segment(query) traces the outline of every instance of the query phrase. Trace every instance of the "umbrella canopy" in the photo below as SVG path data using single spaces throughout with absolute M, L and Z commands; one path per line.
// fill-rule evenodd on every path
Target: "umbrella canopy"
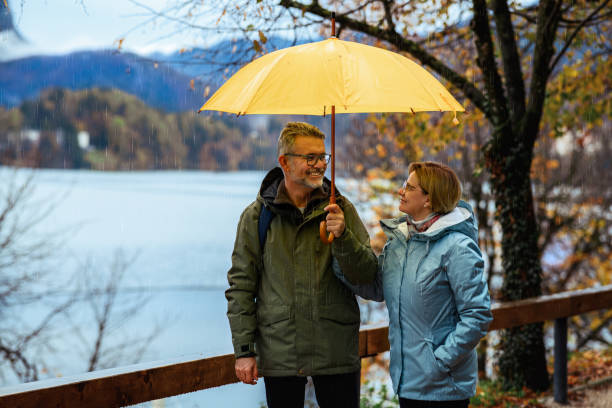
M 465 111 L 454 97 L 431 74 L 408 58 L 384 49 L 342 40 L 335 38 L 335 16 L 332 12 L 332 37 L 325 40 L 282 49 L 263 56 L 246 65 L 230 78 L 198 111 L 208 110 L 234 113 L 238 115 L 255 114 L 278 114 L 331 115 L 331 186 L 330 203 L 335 203 L 335 113 L 450 111 Z M 326 235 L 326 223 L 322 221 L 320 227 L 321 240 L 326 243 L 332 243 L 333 234 Z
M 240 115 L 251 114 L 290 114 L 323 115 L 331 113 L 331 107 L 335 106 L 335 113 L 397 112 L 444 111 L 464 111 L 462 107 L 440 82 L 419 65 L 404 56 L 384 49 L 342 40 L 333 37 L 325 40 L 282 49 L 262 56 L 242 68 L 234 75 L 201 107 L 199 111 L 208 110 L 228 112 Z

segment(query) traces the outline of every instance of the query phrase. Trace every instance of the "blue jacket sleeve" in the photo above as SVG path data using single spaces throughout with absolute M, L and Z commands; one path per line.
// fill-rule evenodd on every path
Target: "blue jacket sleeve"
M 434 351 L 435 357 L 439 360 L 448 368 L 453 367 L 469 354 L 476 346 L 481 338 L 486 335 L 490 323 L 492 319 L 488 286 L 484 277 L 484 262 L 477 244 L 467 237 L 464 241 L 458 243 L 456 248 L 447 261 L 447 273 L 459 317 L 459 321 L 454 330 L 446 338 L 444 342 Z

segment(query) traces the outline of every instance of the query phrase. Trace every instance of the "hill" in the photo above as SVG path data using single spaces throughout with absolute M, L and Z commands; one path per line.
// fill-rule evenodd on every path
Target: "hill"
M 43 90 L 54 87 L 58 87 L 74 90 L 97 88 L 115 88 L 136 96 L 150 106 L 171 112 L 196 111 L 203 102 L 204 84 L 197 81 L 191 84 L 192 77 L 180 72 L 165 64 L 161 64 L 136 55 L 106 51 L 84 51 L 61 56 L 36 56 L 0 63 L 0 105 L 9 108 L 17 106 L 26 100 L 37 98 Z
M 245 40 L 220 42 L 207 49 L 196 48 L 168 54 L 158 53 L 144 56 L 112 50 L 96 51 L 82 51 L 60 56 L 35 56 L 8 61 L 0 63 L 0 106 L 11 108 L 38 97 L 43 90 L 50 88 L 63 88 L 74 90 L 97 88 L 113 88 L 134 95 L 152 107 L 170 112 L 196 111 L 205 101 L 204 90 L 209 87 L 208 92 L 213 92 L 224 82 L 225 78 L 254 57 L 251 44 Z M 266 45 L 266 49 L 271 50 L 293 45 L 292 41 L 279 38 L 271 38 Z
M 276 138 L 281 126 L 275 119 L 271 119 L 265 128 L 260 128 L 257 133 L 250 130 L 247 122 L 233 119 L 228 115 L 198 115 L 193 112 L 171 113 L 149 107 L 136 97 L 115 89 L 94 89 L 73 91 L 57 88 L 51 88 L 43 92 L 39 98 L 24 102 L 18 107 L 6 110 L 0 107 L 0 164 L 44 168 L 91 168 L 101 170 L 201 169 L 212 170 L 235 170 L 268 168 L 274 165 L 276 149 Z

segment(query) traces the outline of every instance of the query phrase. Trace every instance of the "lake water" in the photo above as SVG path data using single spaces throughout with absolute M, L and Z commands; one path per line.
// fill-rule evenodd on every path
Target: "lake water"
M 61 276 L 72 274 L 88 260 L 94 279 L 102 281 L 108 274 L 110 264 L 117 249 L 136 258 L 128 269 L 122 285 L 125 289 L 144 288 L 150 299 L 141 309 L 108 337 L 110 344 L 148 332 L 157 323 L 165 328 L 149 345 L 141 359 L 142 362 L 160 360 L 196 354 L 215 355 L 231 353 L 232 349 L 224 293 L 237 222 L 242 211 L 255 197 L 265 172 L 216 173 L 194 171 L 122 172 L 113 173 L 65 170 L 42 170 L 35 173 L 35 198 L 44 201 L 50 197 L 59 200 L 52 213 L 36 231 L 41 234 L 65 231 L 57 273 Z M 231 385 L 164 400 L 165 406 L 215 406 L 259 407 L 266 400 L 262 380 L 257 386 Z M 49 360 L 47 377 L 75 375 L 86 370 L 85 352 L 76 353 L 75 342 L 64 333 L 53 345 L 55 350 Z M 84 338 L 94 335 L 91 324 L 83 316 L 81 324 Z M 27 320 L 45 312 L 40 307 L 22 312 Z M 4 385 L 12 385 L 18 380 L 4 377 Z M 8 174 L 7 169 L 1 169 L 3 177 Z M 26 172 L 19 172 L 18 176 L 23 177 Z

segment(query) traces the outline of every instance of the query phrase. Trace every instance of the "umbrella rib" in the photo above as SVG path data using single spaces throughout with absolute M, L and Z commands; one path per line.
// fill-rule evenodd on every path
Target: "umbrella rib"
M 442 111 L 442 108 L 438 102 L 436 97 L 433 95 L 428 86 L 423 86 L 424 90 L 428 93 L 433 100 L 436 105 L 437 105 L 439 110 Z M 418 67 L 424 70 L 427 74 L 431 75 L 426 69 L 422 67 Z M 416 76 L 412 73 L 410 74 L 414 77 Z M 407 58 L 403 56 L 402 56 L 400 57 Z M 433 78 L 437 81 L 437 79 Z M 417 80 L 420 78 L 416 78 Z

